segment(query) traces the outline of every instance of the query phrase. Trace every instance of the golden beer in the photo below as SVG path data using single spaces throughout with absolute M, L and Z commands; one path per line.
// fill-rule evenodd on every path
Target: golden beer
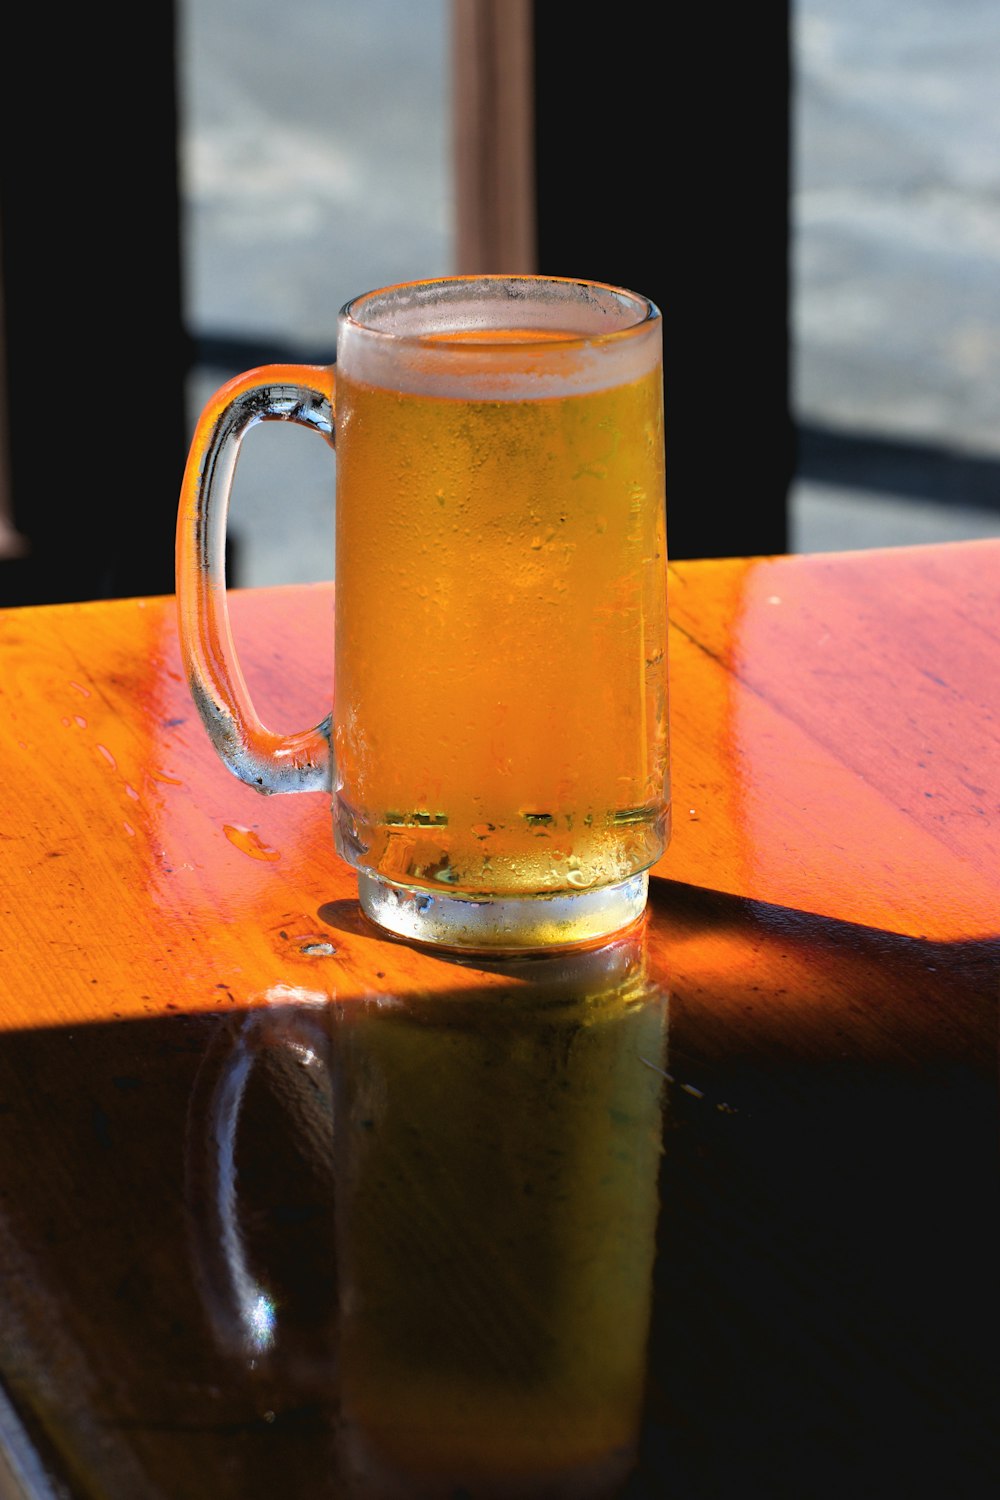
M 178 608 L 185 668 L 202 721 L 228 769 L 261 793 L 319 791 L 331 794 L 336 849 L 357 872 L 359 904 L 371 921 L 397 936 L 456 949 L 498 952 L 579 946 L 626 930 L 646 909 L 649 870 L 669 838 L 666 568 L 661 314 L 645 296 L 606 284 L 544 276 L 473 275 L 405 283 L 357 296 L 339 312 L 336 366 L 270 365 L 242 373 L 214 394 L 200 415 L 185 471 L 178 521 Z M 224 527 L 239 446 L 250 427 L 265 420 L 293 421 L 321 434 L 336 450 L 335 682 L 333 712 L 313 728 L 287 735 L 264 726 L 250 700 L 236 655 L 226 607 Z
M 382 388 L 338 373 L 338 419 L 350 437 L 338 450 L 336 690 L 335 694 L 336 832 L 341 854 L 395 882 L 476 896 L 569 893 L 617 883 L 653 864 L 663 850 L 667 812 L 666 561 L 661 379 L 658 366 L 620 385 L 538 399 L 474 399 Z M 506 341 L 538 341 L 536 331 L 507 332 Z

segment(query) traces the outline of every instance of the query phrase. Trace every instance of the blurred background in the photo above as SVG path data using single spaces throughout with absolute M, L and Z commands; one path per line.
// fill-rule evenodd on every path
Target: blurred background
M 790 16 L 793 69 L 790 280 L 792 364 L 791 399 L 797 430 L 796 471 L 790 497 L 793 550 L 812 551 L 998 534 L 1000 509 L 1000 10 L 991 0 L 794 0 Z
M 474 268 L 460 249 L 456 123 L 469 115 L 455 58 L 476 24 L 519 16 L 533 26 L 539 270 L 625 281 L 662 303 L 667 326 L 668 524 L 674 556 L 890 546 L 1000 534 L 1000 10 L 993 0 L 793 0 L 764 20 L 659 22 L 622 4 L 613 52 L 591 33 L 582 41 L 538 0 L 388 0 L 178 0 L 153 16 L 105 105 L 93 77 L 81 84 L 77 47 L 98 68 L 105 43 L 121 44 L 119 17 L 81 19 L 64 42 L 65 64 L 49 57 L 34 120 L 8 98 L 2 210 L 10 468 L 0 528 L 0 603 L 166 590 L 179 460 L 203 400 L 229 375 L 270 358 L 333 359 L 337 310 L 353 294 L 389 282 Z M 231 581 L 243 586 L 328 579 L 333 574 L 332 455 L 320 439 L 282 423 L 249 433 L 238 470 L 231 521 Z M 503 94 L 505 53 L 488 35 L 476 68 L 481 92 Z M 99 514 L 150 564 L 109 565 Z M 6 82 L 31 80 L 35 52 L 8 47 Z M 154 368 L 183 372 L 181 399 Z M 58 157 L 43 149 L 45 130 L 58 131 Z M 64 562 L 40 567 L 59 539 Z M 557 131 L 575 129 L 576 151 Z M 594 182 L 573 175 L 578 158 Z

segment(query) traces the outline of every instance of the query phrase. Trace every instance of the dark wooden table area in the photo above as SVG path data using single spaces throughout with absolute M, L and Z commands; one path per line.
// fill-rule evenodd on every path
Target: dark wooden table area
M 673 842 L 653 874 L 647 918 L 613 943 L 575 955 L 486 961 L 435 954 L 384 938 L 359 915 L 354 877 L 333 853 L 329 809 L 318 795 L 260 798 L 221 767 L 196 716 L 180 666 L 173 598 L 129 599 L 0 611 L 0 1289 L 0 1496 L 79 1500 L 253 1500 L 257 1497 L 550 1497 L 993 1500 L 1000 1480 L 998 1009 L 1000 973 L 1000 543 L 986 541 L 863 553 L 682 562 L 670 568 Z M 233 624 L 254 702 L 277 729 L 317 722 L 330 707 L 332 587 L 235 592 Z

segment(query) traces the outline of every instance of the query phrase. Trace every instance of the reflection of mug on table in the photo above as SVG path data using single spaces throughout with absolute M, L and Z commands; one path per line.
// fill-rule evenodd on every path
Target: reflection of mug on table
M 275 365 L 240 375 L 209 400 L 195 432 L 179 514 L 177 579 L 183 644 L 194 695 L 216 747 L 234 772 L 263 791 L 333 788 L 336 848 L 358 872 L 361 904 L 372 919 L 407 937 L 459 946 L 521 948 L 594 939 L 627 926 L 645 907 L 647 869 L 662 854 L 668 834 L 665 518 L 660 314 L 645 298 L 603 285 L 550 278 L 480 277 L 403 285 L 358 297 L 339 316 L 336 369 Z M 225 516 L 238 445 L 251 424 L 279 417 L 311 426 L 337 445 L 336 688 L 332 724 L 289 738 L 260 726 L 242 683 L 227 627 L 223 570 Z
M 602 950 L 525 964 L 501 992 L 331 1005 L 324 1010 L 264 1009 L 250 1013 L 239 1044 L 214 1086 L 216 1101 L 229 1100 L 230 1135 L 247 1129 L 231 1102 L 252 1058 L 285 1047 L 289 1070 L 321 1069 L 323 1083 L 312 1096 L 328 1106 L 327 1165 L 314 1176 L 332 1182 L 338 1308 L 327 1373 L 339 1386 L 342 1479 L 347 1493 L 368 1497 L 444 1497 L 461 1491 L 477 1497 L 611 1496 L 633 1464 L 642 1408 L 657 1210 L 667 1000 L 646 981 L 641 941 L 630 939 Z M 200 1254 L 218 1262 L 211 1284 L 229 1287 L 230 1319 L 249 1361 L 268 1357 L 273 1379 L 290 1333 L 292 1384 L 302 1327 L 286 1329 L 260 1257 L 239 1224 L 253 1221 L 225 1169 L 217 1172 L 211 1203 L 229 1205 Z M 232 1142 L 216 1138 L 219 1163 L 233 1160 Z M 311 1127 L 303 1148 L 315 1150 L 324 1133 Z

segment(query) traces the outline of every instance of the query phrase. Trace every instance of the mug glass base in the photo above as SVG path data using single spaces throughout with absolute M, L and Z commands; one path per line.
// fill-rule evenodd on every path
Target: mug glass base
M 397 884 L 368 870 L 357 869 L 361 909 L 376 925 L 408 941 L 461 951 L 511 953 L 569 948 L 609 938 L 634 923 L 645 911 L 648 893 L 648 872 L 643 871 L 613 885 L 585 891 L 523 897 L 475 898 Z

